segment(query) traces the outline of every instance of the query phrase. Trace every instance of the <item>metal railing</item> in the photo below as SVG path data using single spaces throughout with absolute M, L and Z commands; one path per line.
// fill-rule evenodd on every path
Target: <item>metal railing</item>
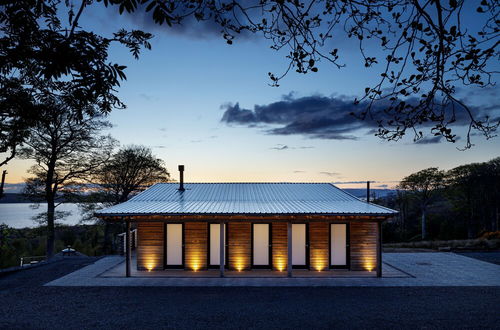
M 32 265 L 40 262 L 46 260 L 46 256 L 30 256 L 26 257 L 21 257 L 20 260 L 20 266 L 23 267 L 27 265 Z

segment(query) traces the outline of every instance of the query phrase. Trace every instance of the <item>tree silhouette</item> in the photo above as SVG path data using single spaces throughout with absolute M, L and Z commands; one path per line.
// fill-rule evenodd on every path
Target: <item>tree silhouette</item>
M 84 202 L 79 204 L 80 208 L 88 220 L 95 220 L 94 212 L 101 208 L 110 206 L 125 202 L 130 198 L 131 194 L 135 194 L 144 190 L 155 183 L 162 182 L 166 182 L 170 180 L 170 175 L 165 165 L 163 160 L 154 156 L 150 148 L 144 146 L 130 145 L 122 148 L 112 155 L 108 161 L 93 172 L 89 179 L 92 185 L 92 192 L 83 198 Z M 111 224 L 107 220 L 104 224 L 104 253 L 110 253 L 110 241 L 109 236 Z
M 427 209 L 430 202 L 431 202 L 437 191 L 444 187 L 444 172 L 434 167 L 432 168 L 428 168 L 412 174 L 402 179 L 399 185 L 399 189 L 407 190 L 415 194 L 419 201 L 421 212 L 421 235 L 422 239 L 426 239 L 427 235 L 426 224 Z
M 365 105 L 364 110 L 354 115 L 362 119 L 369 117 L 377 120 L 379 127 L 376 135 L 386 140 L 399 140 L 410 131 L 416 140 L 423 138 L 425 129 L 435 136 L 441 136 L 451 143 L 458 139 L 451 127 L 458 117 L 468 121 L 465 148 L 472 147 L 471 132 L 479 132 L 487 138 L 493 137 L 500 122 L 491 112 L 479 110 L 458 96 L 457 92 L 462 88 L 493 86 L 499 53 L 498 48 L 500 36 L 499 22 L 500 6 L 498 0 L 482 0 L 469 9 L 465 0 L 342 0 L 307 1 L 287 0 L 233 1 L 222 2 L 210 0 L 101 0 L 107 6 L 118 6 L 120 13 L 146 11 L 157 24 L 178 25 L 193 17 L 199 21 L 212 21 L 218 25 L 224 39 L 231 45 L 238 35 L 245 32 L 257 33 L 270 41 L 271 48 L 277 50 L 288 49 L 288 66 L 282 74 L 268 73 L 273 85 L 278 86 L 280 80 L 291 70 L 301 73 L 318 72 L 318 61 L 326 61 L 340 68 L 344 66 L 340 58 L 342 51 L 336 44 L 339 35 L 357 40 L 365 67 L 375 67 L 380 69 L 380 81 L 373 86 L 365 87 L 362 97 L 354 101 Z M 380 58 L 371 52 L 375 46 L 385 54 Z M 383 105 L 384 111 L 376 111 L 375 104 Z M 474 17 L 465 20 L 466 14 Z
M 134 57 L 138 58 L 141 48 L 150 48 L 149 40 L 153 35 L 137 30 L 131 31 L 119 30 L 108 38 L 83 29 L 79 25 L 79 21 L 85 9 L 90 5 L 91 1 L 81 1 L 76 9 L 69 1 L 51 0 L 10 0 L 0 3 L 0 153 L 6 153 L 6 158 L 0 160 L 0 167 L 16 156 L 17 149 L 29 137 L 30 129 L 36 125 L 48 111 L 45 100 L 57 97 L 74 111 L 77 111 L 80 118 L 98 113 L 109 113 L 112 109 L 125 107 L 118 97 L 116 89 L 125 78 L 125 66 L 109 62 L 108 55 L 109 46 L 116 43 L 128 48 Z
M 90 174 L 104 164 L 110 157 L 116 142 L 109 136 L 101 135 L 102 131 L 111 125 L 97 116 L 73 110 L 61 103 L 56 102 L 46 106 L 51 109 L 39 119 L 34 127 L 29 128 L 28 136 L 20 153 L 21 157 L 28 159 L 32 159 L 37 163 L 29 170 L 34 176 L 26 180 L 25 194 L 32 200 L 43 201 L 47 203 L 46 221 L 47 225 L 47 257 L 52 257 L 54 253 L 56 208 L 65 198 L 65 194 L 70 194 L 86 181 Z

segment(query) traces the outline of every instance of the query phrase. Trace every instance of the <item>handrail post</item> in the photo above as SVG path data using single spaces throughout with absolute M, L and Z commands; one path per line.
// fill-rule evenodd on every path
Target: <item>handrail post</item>
M 288 221 L 287 226 L 287 241 L 288 245 L 287 252 L 287 275 L 288 277 L 292 277 L 292 251 L 292 223 Z
M 129 218 L 126 221 L 126 277 L 130 277 L 131 273 L 131 240 L 130 227 L 131 227 Z
M 220 277 L 224 277 L 225 265 L 225 225 L 224 221 L 220 221 L 220 233 L 219 237 L 220 241 L 220 256 L 219 260 L 220 266 Z

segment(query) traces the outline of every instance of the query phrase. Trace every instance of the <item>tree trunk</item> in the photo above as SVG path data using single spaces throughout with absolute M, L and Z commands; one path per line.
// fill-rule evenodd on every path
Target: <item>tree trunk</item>
M 422 240 L 425 240 L 427 238 L 426 233 L 426 208 L 424 208 L 422 209 L 421 224 L 421 234 Z
M 54 254 L 55 236 L 55 226 L 54 222 L 55 218 L 55 203 L 53 199 L 48 197 L 47 202 L 47 244 L 46 248 L 47 258 L 51 258 Z

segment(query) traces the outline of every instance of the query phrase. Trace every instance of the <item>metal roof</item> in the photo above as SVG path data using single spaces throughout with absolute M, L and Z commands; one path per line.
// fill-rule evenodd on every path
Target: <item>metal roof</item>
M 394 215 L 396 211 L 371 203 L 367 203 L 329 183 L 184 183 L 185 191 L 178 191 L 179 183 L 158 183 L 126 202 L 96 212 L 96 216 L 165 215 L 200 215 L 204 214 L 221 215 L 246 214 L 258 215 L 301 214 L 332 215 Z

